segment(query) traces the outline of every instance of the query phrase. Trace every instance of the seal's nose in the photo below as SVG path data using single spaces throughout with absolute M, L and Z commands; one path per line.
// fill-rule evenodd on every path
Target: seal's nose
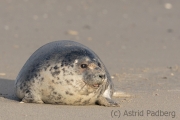
M 105 75 L 104 74 L 100 74 L 99 77 L 99 78 L 104 79 L 105 79 Z

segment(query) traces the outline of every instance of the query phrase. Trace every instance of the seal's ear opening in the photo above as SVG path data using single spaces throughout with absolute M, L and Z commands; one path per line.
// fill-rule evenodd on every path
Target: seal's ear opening
M 98 65 L 101 69 L 101 65 L 98 61 Z

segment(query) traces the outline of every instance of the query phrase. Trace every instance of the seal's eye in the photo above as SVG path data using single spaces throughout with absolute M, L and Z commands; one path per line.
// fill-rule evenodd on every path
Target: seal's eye
M 87 64 L 81 64 L 81 68 L 87 68 Z

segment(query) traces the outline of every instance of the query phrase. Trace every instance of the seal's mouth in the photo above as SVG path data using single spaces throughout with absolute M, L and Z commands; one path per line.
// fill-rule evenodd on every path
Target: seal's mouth
M 98 88 L 103 84 L 104 80 L 102 80 L 102 81 L 94 83 L 89 84 L 92 88 L 97 89 Z
M 103 83 L 97 83 L 91 84 L 85 83 L 85 84 L 94 89 L 98 89 L 101 85 Z
M 98 83 L 91 85 L 92 88 L 96 89 L 100 87 L 102 83 Z
M 93 88 L 97 88 L 101 85 L 99 84 L 95 84 L 91 86 L 93 86 Z
M 102 75 L 89 75 L 90 77 L 85 78 L 84 83 L 85 81 L 85 84 L 94 89 L 98 89 L 100 86 L 101 88 L 101 86 L 104 82 L 106 79 L 105 80 L 105 75 L 101 76 Z

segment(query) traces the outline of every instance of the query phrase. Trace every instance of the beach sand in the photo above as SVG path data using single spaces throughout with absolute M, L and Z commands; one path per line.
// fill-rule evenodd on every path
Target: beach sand
M 176 0 L 171 1 L 165 0 L 153 0 L 149 1 L 139 0 L 134 1 L 130 0 L 108 1 L 98 0 L 89 0 L 63 1 L 53 0 L 49 1 L 23 0 L 7 0 L 0 2 L 0 120 L 64 120 L 79 120 L 83 119 L 92 120 L 106 119 L 147 120 L 162 120 L 180 119 L 179 107 L 180 101 L 180 58 L 179 54 L 180 48 L 180 23 L 179 8 L 180 1 Z M 53 105 L 47 104 L 20 103 L 14 94 L 14 82 L 18 73 L 26 61 L 34 51 L 44 44 L 56 40 L 73 40 L 81 43 L 87 46 L 97 53 L 106 66 L 112 77 L 116 90 L 125 92 L 133 96 L 131 97 L 113 98 L 122 106 L 118 107 L 105 107 L 96 105 L 84 106 Z

